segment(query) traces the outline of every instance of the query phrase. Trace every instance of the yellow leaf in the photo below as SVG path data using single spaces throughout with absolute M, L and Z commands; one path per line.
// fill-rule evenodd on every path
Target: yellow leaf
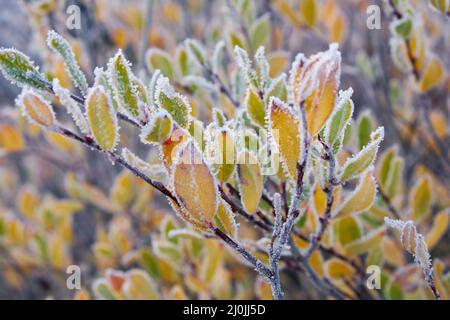
M 432 110 L 429 115 L 430 117 L 430 121 L 434 130 L 439 138 L 444 139 L 448 134 L 449 126 L 446 120 L 446 117 L 444 113 L 439 110 Z
M 127 207 L 133 199 L 135 190 L 133 182 L 133 176 L 127 171 L 122 171 L 114 180 L 113 185 L 110 192 L 112 201 L 118 205 L 123 208 Z
M 419 86 L 422 93 L 428 91 L 439 84 L 444 78 L 445 74 L 444 67 L 442 63 L 438 57 L 434 57 L 427 66 L 421 78 Z
M 382 249 L 383 255 L 385 260 L 395 266 L 403 266 L 405 263 L 405 258 L 403 252 L 403 250 L 396 244 L 398 243 L 394 241 L 390 238 L 386 236 L 385 236 L 382 241 Z
M 316 0 L 303 0 L 300 5 L 300 11 L 302 15 L 303 19 L 307 26 L 311 27 L 315 25 L 316 20 L 317 12 Z
M 65 152 L 73 154 L 76 148 L 72 141 L 66 137 L 56 132 L 48 131 L 45 134 L 46 139 L 54 146 L 59 149 Z
M 346 26 L 346 22 L 344 16 L 340 15 L 337 15 L 332 21 L 332 23 L 330 29 L 330 42 L 334 42 L 341 43 L 344 39 L 345 32 Z
M 11 152 L 9 153 L 21 151 L 24 147 L 25 143 L 23 137 L 21 133 L 15 126 L 8 124 L 2 124 L 0 127 L 0 151 Z
M 104 89 L 102 86 L 98 86 L 91 89 L 90 90 L 86 100 L 86 112 L 90 127 L 91 127 L 92 134 L 95 140 L 102 149 L 108 151 L 112 151 L 118 142 L 119 138 L 117 116 L 109 101 Z
M 319 87 L 315 89 L 312 95 L 306 100 L 305 105 L 308 132 L 313 136 L 314 136 L 322 129 L 329 117 L 333 112 L 335 103 L 338 86 L 337 76 L 340 67 L 339 64 L 335 64 L 329 73 L 325 75 L 325 68 L 322 68 L 318 75 L 320 83 Z
M 272 53 L 268 55 L 268 61 L 270 68 L 269 75 L 272 79 L 280 75 L 285 69 L 288 63 L 289 59 L 289 57 L 287 53 L 283 51 L 278 51 Z
M 335 221 L 337 228 L 336 228 L 339 241 L 343 246 L 356 241 L 361 238 L 362 234 L 362 228 L 359 222 L 356 218 L 351 215 L 348 215 Z
M 155 284 L 148 274 L 145 271 L 137 269 L 131 269 L 126 274 L 126 279 L 123 285 L 123 291 L 125 295 L 128 299 L 141 300 L 156 300 L 160 298 L 156 288 Z
M 243 207 L 247 212 L 252 213 L 256 212 L 262 195 L 263 185 L 263 179 L 260 166 L 257 160 L 252 153 L 248 152 L 244 152 L 239 155 L 237 169 L 239 181 L 239 188 Z
M 325 267 L 326 273 L 330 279 L 346 279 L 347 281 L 351 281 L 354 274 L 355 270 L 351 265 L 337 258 L 331 258 L 325 262 Z
M 234 172 L 236 167 L 236 156 L 235 139 L 233 134 L 230 130 L 225 129 L 221 130 L 218 130 L 215 138 L 212 144 L 213 150 L 216 157 L 214 164 L 214 171 L 217 178 L 221 181 L 226 181 L 230 179 Z
M 237 225 L 235 219 L 235 217 L 228 204 L 223 201 L 225 200 L 220 200 L 220 202 L 216 218 L 217 218 L 220 227 L 222 227 L 224 232 L 228 235 L 234 238 L 237 236 Z
M 272 293 L 270 285 L 266 280 L 261 277 L 257 277 L 256 281 L 255 282 L 255 292 L 258 298 L 258 299 L 265 300 L 272 300 Z
M 33 123 L 44 127 L 48 127 L 54 125 L 56 121 L 54 113 L 52 108 L 49 102 L 48 102 L 42 97 L 33 91 L 28 89 L 24 89 L 18 99 L 18 103 L 23 113 L 28 119 L 29 121 Z
M 173 160 L 175 156 L 178 152 L 180 146 L 182 146 L 185 141 L 187 141 L 189 135 L 184 129 L 178 128 L 173 130 L 171 134 L 162 144 L 161 152 L 162 150 L 162 156 L 164 163 L 167 168 L 171 168 L 172 166 Z
M 321 250 L 315 250 L 312 254 L 308 261 L 312 268 L 319 276 L 323 276 L 325 271 L 324 270 L 324 262 L 323 257 L 320 251 Z
M 426 176 L 419 179 L 411 191 L 409 197 L 409 202 L 412 210 L 411 215 L 413 220 L 417 224 L 424 220 L 430 213 L 431 207 L 433 200 L 430 179 Z
M 374 230 L 369 233 L 363 237 L 355 241 L 348 244 L 343 248 L 346 254 L 351 256 L 360 254 L 371 250 L 375 248 L 379 247 L 384 234 L 386 230 L 384 226 Z
M 450 220 L 450 217 L 449 210 L 444 210 L 440 212 L 434 217 L 433 225 L 426 235 L 426 242 L 429 249 L 430 250 L 438 243 L 441 238 L 445 233 L 447 231 Z
M 365 173 L 364 177 L 361 177 L 358 185 L 354 191 L 349 195 L 342 205 L 341 209 L 338 210 L 338 214 L 343 215 L 354 213 L 359 213 L 369 209 L 372 205 L 376 195 L 376 183 L 372 171 Z
M 319 183 L 317 183 L 314 192 L 313 201 L 314 199 L 314 208 L 319 216 L 323 216 L 323 213 L 324 215 L 326 209 L 327 195 L 322 189 Z
M 300 121 L 289 108 L 282 102 L 279 99 L 273 98 L 270 104 L 270 122 L 269 127 L 274 143 L 278 150 L 285 172 L 291 180 L 295 181 L 297 178 L 297 164 L 300 160 L 303 152 L 302 148 L 303 134 L 301 131 Z
M 23 187 L 25 188 L 22 188 L 18 195 L 17 200 L 17 206 L 19 209 L 21 214 L 30 219 L 33 219 L 34 216 L 35 218 L 36 210 L 40 202 L 39 195 L 35 193 L 32 189 L 28 187 Z
M 202 158 L 202 154 L 197 148 L 191 139 L 181 147 L 177 158 L 174 163 L 173 176 L 174 191 L 179 202 L 186 210 L 193 220 L 201 222 L 211 222 L 217 212 L 218 206 L 218 191 L 217 186 L 210 168 L 206 165 Z

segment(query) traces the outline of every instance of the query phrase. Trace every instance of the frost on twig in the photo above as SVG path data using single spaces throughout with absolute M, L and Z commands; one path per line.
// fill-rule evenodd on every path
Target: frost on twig
M 425 239 L 422 234 L 418 233 L 415 224 L 410 220 L 405 222 L 401 220 L 395 220 L 385 217 L 384 220 L 386 225 L 392 228 L 399 230 L 401 233 L 401 241 L 402 245 L 408 252 L 414 256 L 414 261 L 422 270 L 426 280 L 437 299 L 441 298 L 435 287 L 433 276 L 433 272 L 431 256 L 430 256 Z

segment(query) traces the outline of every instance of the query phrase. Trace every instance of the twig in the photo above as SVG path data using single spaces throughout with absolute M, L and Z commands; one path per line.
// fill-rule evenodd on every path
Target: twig
M 312 238 L 311 244 L 306 253 L 304 258 L 308 259 L 311 255 L 318 247 L 323 236 L 328 226 L 329 222 L 331 218 L 332 206 L 334 201 L 335 169 L 335 160 L 334 155 L 331 150 L 329 146 L 322 141 L 319 135 L 319 139 L 324 147 L 325 151 L 325 158 L 328 162 L 328 182 L 326 187 L 324 191 L 326 192 L 327 196 L 326 208 L 324 216 L 321 220 L 321 224 L 319 230 Z

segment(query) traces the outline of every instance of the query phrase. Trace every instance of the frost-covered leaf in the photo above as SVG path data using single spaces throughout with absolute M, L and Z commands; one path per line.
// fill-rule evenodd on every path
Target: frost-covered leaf
M 412 189 L 409 196 L 409 202 L 412 210 L 411 217 L 414 222 L 418 224 L 424 220 L 430 212 L 433 199 L 432 194 L 431 183 L 429 178 L 425 176 L 419 179 Z
M 37 89 L 46 89 L 46 84 L 41 80 L 45 78 L 38 70 L 28 56 L 19 51 L 12 49 L 0 48 L 0 69 L 4 77 L 8 80 L 20 87 L 29 87 Z
M 118 103 L 115 98 L 113 89 L 108 77 L 109 77 L 109 72 L 103 70 L 103 68 L 98 68 L 97 66 L 94 71 L 94 86 L 103 86 L 105 89 L 116 112 L 120 111 L 119 110 L 119 106 Z
M 142 142 L 147 144 L 156 143 L 162 143 L 168 138 L 172 131 L 173 127 L 173 121 L 170 115 L 163 109 L 158 111 L 155 115 L 153 115 L 149 122 L 141 129 L 140 138 Z
M 286 83 L 286 76 L 285 74 L 281 74 L 280 76 L 272 80 L 270 84 L 265 93 L 264 102 L 269 105 L 271 97 L 275 97 L 279 99 L 284 102 L 287 102 L 288 91 Z
M 166 168 L 171 169 L 172 167 L 173 161 L 177 154 L 179 149 L 183 144 L 183 143 L 187 141 L 189 134 L 186 130 L 179 128 L 175 128 L 172 132 L 169 138 L 166 139 L 162 144 L 161 152 L 163 152 L 161 156 L 166 167 Z
M 75 55 L 68 41 L 59 34 L 52 30 L 48 32 L 47 39 L 47 44 L 53 51 L 61 56 L 64 61 L 64 64 L 68 73 L 71 77 L 76 87 L 78 87 L 83 95 L 86 95 L 88 90 L 88 84 L 85 76 L 81 70 L 76 60 Z
M 121 50 L 119 50 L 115 56 L 109 61 L 108 66 L 109 78 L 114 93 L 114 97 L 118 104 L 120 109 L 127 113 L 130 116 L 136 119 L 140 118 L 141 112 L 139 106 L 139 102 L 137 89 L 133 82 L 135 76 L 131 73 L 130 64 L 125 58 Z
M 208 142 L 207 140 L 208 151 L 212 159 L 213 166 L 214 172 L 217 178 L 221 181 L 226 181 L 230 179 L 235 170 L 236 166 L 236 143 L 234 135 L 232 131 L 227 129 L 221 129 L 215 130 L 213 129 L 208 135 Z
M 272 138 L 272 142 L 278 151 L 285 171 L 294 182 L 297 178 L 297 164 L 303 156 L 304 151 L 302 149 L 304 136 L 305 132 L 302 132 L 300 119 L 282 102 L 278 99 L 272 98 L 269 111 L 269 128 Z
M 49 102 L 44 99 L 41 95 L 30 89 L 24 89 L 18 98 L 17 97 L 16 103 L 20 108 L 25 117 L 31 122 L 38 125 L 45 127 L 50 127 L 56 123 L 55 113 L 54 115 L 53 109 Z
M 162 74 L 170 79 L 174 79 L 175 75 L 175 72 L 173 67 L 173 63 L 171 57 L 164 51 L 160 49 L 156 48 L 152 48 L 147 51 L 146 56 L 146 62 L 148 67 L 150 71 L 154 72 L 156 70 L 160 70 Z
M 384 221 L 386 225 L 392 228 L 399 230 L 401 234 L 400 238 L 403 248 L 413 255 L 416 263 L 423 271 L 426 278 L 429 279 L 432 275 L 433 271 L 431 258 L 424 238 L 417 230 L 415 224 L 410 220 L 405 222 L 401 220 L 393 220 L 389 218 L 385 217 Z
M 203 160 L 201 152 L 197 148 L 194 142 L 190 140 L 181 147 L 172 169 L 174 190 L 179 203 L 183 206 L 192 219 L 202 223 L 211 222 L 216 214 L 218 207 L 218 191 L 215 179 L 210 169 Z
M 252 67 L 252 64 L 250 60 L 246 51 L 240 47 L 235 45 L 234 50 L 235 54 L 237 63 L 240 71 L 245 78 L 246 81 L 248 85 L 252 86 L 254 89 L 258 89 L 259 85 L 256 72 Z
M 376 195 L 376 183 L 372 171 L 368 171 L 360 180 L 358 185 L 354 191 L 346 198 L 341 206 L 342 207 L 336 211 L 341 215 L 344 215 L 352 213 L 359 213 L 369 209 L 372 205 Z
M 342 167 L 340 171 L 339 178 L 342 182 L 349 180 L 356 177 L 366 170 L 374 161 L 380 144 L 384 137 L 384 131 L 383 127 L 379 127 L 378 129 L 371 133 L 371 142 L 364 147 L 359 153 L 348 159 Z
M 336 46 L 330 46 L 330 49 L 324 53 L 317 67 L 315 76 L 317 77 L 318 84 L 313 90 L 310 96 L 307 97 L 305 101 L 305 105 L 307 124 L 308 130 L 311 136 L 315 136 L 323 127 L 334 110 L 337 92 L 339 87 L 341 64 L 341 56 Z
M 216 217 L 215 218 L 215 224 L 224 232 L 232 238 L 236 238 L 237 234 L 238 226 L 236 222 L 235 216 L 228 204 L 223 200 L 221 198 L 219 205 Z
M 264 128 L 266 124 L 266 113 L 264 103 L 262 99 L 254 89 L 250 88 L 246 92 L 245 104 L 248 114 L 251 120 L 256 124 Z
M 178 93 L 170 86 L 168 78 L 164 77 L 159 77 L 157 81 L 156 90 L 155 95 L 158 107 L 166 110 L 171 116 L 174 121 L 178 123 L 178 125 L 184 128 L 188 128 L 191 120 L 190 117 L 191 110 L 189 102 L 187 98 L 183 96 Z
M 94 139 L 103 150 L 110 151 L 114 149 L 118 142 L 119 138 L 119 128 L 116 114 L 103 87 L 101 85 L 90 89 L 85 103 L 86 114 L 91 130 Z
M 260 200 L 262 195 L 263 185 L 263 179 L 260 166 L 256 158 L 252 153 L 248 152 L 244 152 L 239 155 L 238 161 L 237 171 L 238 175 L 240 196 L 242 205 L 245 210 L 250 213 L 254 213 L 257 211 Z
M 77 126 L 83 134 L 88 135 L 90 132 L 89 125 L 78 103 L 73 98 L 72 100 L 71 94 L 69 90 L 62 87 L 58 79 L 54 77 L 52 87 L 55 94 L 59 99 L 62 105 L 66 108 L 68 113 L 70 114 L 74 121 Z
M 346 128 L 353 114 L 354 106 L 351 96 L 353 91 L 352 89 L 348 89 L 348 90 L 340 92 L 339 98 L 339 102 L 334 113 L 328 122 L 325 128 L 325 142 L 330 146 L 331 146 L 334 153 L 337 153 L 340 149 L 342 145 Z

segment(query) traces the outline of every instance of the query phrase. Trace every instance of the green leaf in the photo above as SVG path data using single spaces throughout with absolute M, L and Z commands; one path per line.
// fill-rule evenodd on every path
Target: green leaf
M 93 291 L 96 297 L 100 299 L 109 300 L 115 300 L 117 299 L 117 295 L 113 292 L 113 290 L 107 281 L 107 280 L 102 278 L 97 280 L 93 283 Z
M 346 128 L 352 116 L 354 108 L 353 102 L 351 99 L 352 89 L 348 90 L 340 93 L 340 100 L 338 104 L 334 113 L 328 122 L 325 129 L 325 140 L 328 145 L 331 146 L 334 153 L 337 153 L 342 145 L 343 140 Z
M 116 113 L 111 105 L 103 87 L 101 86 L 90 88 L 86 101 L 86 106 L 85 104 L 87 118 L 90 125 L 93 137 L 96 142 L 103 150 L 112 151 L 118 143 L 119 137 L 119 128 Z
M 43 82 L 44 77 L 38 70 L 28 56 L 14 49 L 8 49 L 2 48 L 0 51 L 0 69 L 2 72 L 3 76 L 14 84 L 20 87 L 31 87 L 37 89 L 46 89 L 47 85 L 44 80 Z
M 81 70 L 76 60 L 75 55 L 71 47 L 66 39 L 65 39 L 59 34 L 52 30 L 48 32 L 47 39 L 47 44 L 53 51 L 61 56 L 64 62 L 65 67 L 76 87 L 78 87 L 83 95 L 83 96 L 87 94 L 88 88 L 88 84 L 86 78 L 84 74 Z
M 370 112 L 369 111 L 365 111 L 359 116 L 357 121 L 358 135 L 358 145 L 360 150 L 366 145 L 369 143 L 370 139 L 371 132 L 373 131 L 375 126 L 373 118 Z
M 190 111 L 191 113 L 190 105 L 187 98 L 174 91 L 174 89 L 170 86 L 168 78 L 162 76 L 158 78 L 158 82 L 156 88 L 157 105 L 161 108 L 166 110 L 171 116 L 174 121 L 178 123 L 178 125 L 184 128 L 188 128 L 191 120 L 190 117 Z
M 114 94 L 114 96 L 121 110 L 125 111 L 130 117 L 138 119 L 140 115 L 139 102 L 137 89 L 133 82 L 135 76 L 131 73 L 130 64 L 123 55 L 120 49 L 117 54 L 112 58 L 108 64 L 109 77 Z
M 141 141 L 146 144 L 158 143 L 162 143 L 168 138 L 172 131 L 173 127 L 173 121 L 171 116 L 164 110 L 160 110 L 157 114 L 153 116 L 149 122 L 142 128 L 140 136 Z
M 269 14 L 265 14 L 254 21 L 250 28 L 251 47 L 255 52 L 260 46 L 264 46 L 268 44 L 271 29 L 270 16 Z
M 391 26 L 391 29 L 394 34 L 401 37 L 403 39 L 409 39 L 411 35 L 413 28 L 413 22 L 410 17 L 404 17 L 404 18 L 397 20 L 394 21 Z
M 170 79 L 174 79 L 175 76 L 175 72 L 173 67 L 173 63 L 170 56 L 164 51 L 160 49 L 156 48 L 152 48 L 147 51 L 146 55 L 146 59 L 147 65 L 150 71 L 154 72 L 156 70 L 160 70 L 162 74 Z
M 358 154 L 347 160 L 343 166 L 340 171 L 339 178 L 342 182 L 352 179 L 358 176 L 366 170 L 374 161 L 380 144 L 384 137 L 384 127 L 380 127 L 371 134 L 371 142 L 364 147 Z
M 200 65 L 204 65 L 206 61 L 206 52 L 202 45 L 196 40 L 192 39 L 187 39 L 185 42 L 187 52 L 193 61 Z
M 275 97 L 279 99 L 284 102 L 287 102 L 288 91 L 287 89 L 286 80 L 286 76 L 285 74 L 281 74 L 280 76 L 272 80 L 271 84 L 269 86 L 266 91 L 264 99 L 266 104 L 269 104 L 271 97 Z
M 251 120 L 257 125 L 263 128 L 266 126 L 266 113 L 264 103 L 263 101 L 255 90 L 251 88 L 249 88 L 246 95 L 245 102 L 247 112 Z

